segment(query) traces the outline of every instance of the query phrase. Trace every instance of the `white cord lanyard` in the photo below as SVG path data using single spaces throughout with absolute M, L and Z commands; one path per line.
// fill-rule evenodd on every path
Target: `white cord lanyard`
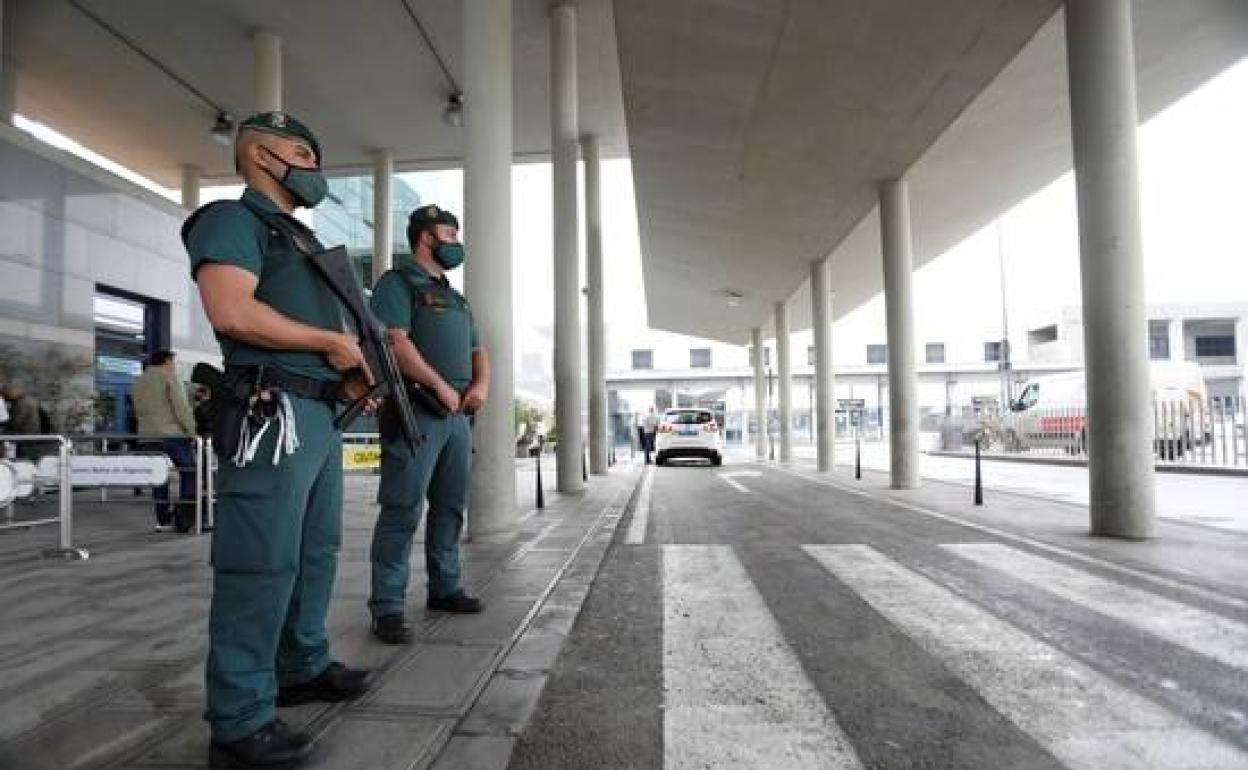
M 287 394 L 280 393 L 275 417 L 265 417 L 263 423 L 253 430 L 251 417 L 260 396 L 252 396 L 249 405 L 248 415 L 242 422 L 237 450 L 232 460 L 237 467 L 242 467 L 251 463 L 255 456 L 264 437 L 272 423 L 276 422 L 278 426 L 278 433 L 271 464 L 277 466 L 283 454 L 292 455 L 298 450 L 300 444 L 297 434 L 296 422 L 292 404 Z

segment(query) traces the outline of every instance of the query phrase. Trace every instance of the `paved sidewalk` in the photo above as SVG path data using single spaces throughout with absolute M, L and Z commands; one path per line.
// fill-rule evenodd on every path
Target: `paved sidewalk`
M 201 768 L 207 763 L 207 726 L 201 719 L 207 606 L 209 596 L 208 537 L 150 534 L 146 505 L 103 505 L 79 518 L 82 543 L 94 549 L 88 562 L 66 563 L 36 559 L 44 540 L 55 538 L 55 526 L 0 535 L 0 769 L 28 770 Z M 328 620 L 333 652 L 342 661 L 376 671 L 376 686 L 365 698 L 351 704 L 313 705 L 281 710 L 285 720 L 311 729 L 319 739 L 315 767 L 337 770 L 506 767 L 513 739 L 523 728 L 584 599 L 637 480 L 637 467 L 623 462 L 607 477 L 594 479 L 585 495 L 563 497 L 548 491 L 545 511 L 528 511 L 514 544 L 466 544 L 464 565 L 470 588 L 487 600 L 487 612 L 474 617 L 424 613 L 422 582 L 414 580 L 409 616 L 419 621 L 417 642 L 401 649 L 373 641 L 367 630 L 368 550 L 375 507 L 376 477 L 348 476 L 343 545 L 337 589 Z M 423 551 L 413 548 L 413 575 L 424 576 Z

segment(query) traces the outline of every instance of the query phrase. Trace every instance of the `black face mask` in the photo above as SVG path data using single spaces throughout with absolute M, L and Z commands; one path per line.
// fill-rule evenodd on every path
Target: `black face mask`
M 321 169 L 317 167 L 308 168 L 292 165 L 265 147 L 264 151 L 287 167 L 286 171 L 280 177 L 266 170 L 295 200 L 302 207 L 313 208 L 323 201 L 328 191 L 327 181 Z

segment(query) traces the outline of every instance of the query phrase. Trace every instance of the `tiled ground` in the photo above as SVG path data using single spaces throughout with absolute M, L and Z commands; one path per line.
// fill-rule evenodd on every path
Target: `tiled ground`
M 0 766 L 6 770 L 68 770 L 72 768 L 197 768 L 205 765 L 207 734 L 202 718 L 206 614 L 209 595 L 208 537 L 151 534 L 148 506 L 115 493 L 109 503 L 79 504 L 75 541 L 92 551 L 86 562 L 40 560 L 39 550 L 55 541 L 55 527 L 0 533 Z M 308 726 L 318 737 L 317 768 L 349 769 L 505 767 L 512 741 L 524 725 L 587 592 L 636 480 L 636 469 L 622 464 L 578 498 L 548 494 L 545 511 L 526 514 L 518 540 L 508 545 L 465 544 L 466 571 L 471 589 L 487 599 L 488 612 L 467 618 L 425 614 L 418 583 L 408 615 L 422 620 L 417 643 L 398 649 L 376 643 L 367 632 L 368 547 L 374 510 L 375 477 L 349 476 L 344 537 L 337 590 L 328 621 L 335 655 L 349 664 L 374 668 L 378 684 L 368 696 L 350 705 L 311 705 L 283 711 L 287 721 Z M 413 575 L 423 575 L 422 549 L 413 549 Z

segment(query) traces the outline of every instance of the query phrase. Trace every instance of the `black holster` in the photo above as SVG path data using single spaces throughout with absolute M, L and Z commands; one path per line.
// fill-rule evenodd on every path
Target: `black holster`
M 222 458 L 232 457 L 236 454 L 242 426 L 248 415 L 251 397 L 255 394 L 257 381 L 260 374 L 260 369 L 242 368 L 223 371 L 206 363 L 199 363 L 193 370 L 192 381 L 206 387 L 209 392 L 209 397 L 204 407 L 205 419 L 209 426 L 215 452 Z

